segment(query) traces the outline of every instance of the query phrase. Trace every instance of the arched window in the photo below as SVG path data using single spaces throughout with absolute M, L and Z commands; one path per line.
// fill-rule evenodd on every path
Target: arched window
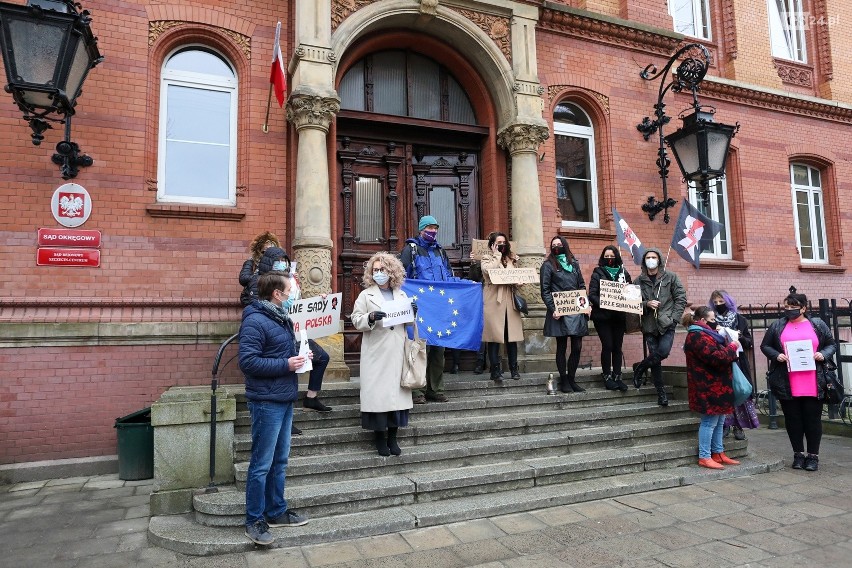
M 344 75 L 338 89 L 343 109 L 465 124 L 476 124 L 475 116 L 469 99 L 460 85 L 447 69 L 427 57 L 409 51 L 384 51 L 371 54 L 355 63 Z
M 588 227 L 599 227 L 598 198 L 594 130 L 588 115 L 576 105 L 566 102 L 557 104 L 553 114 L 554 122 L 557 199 L 563 226 Z
M 158 166 L 158 201 L 226 205 L 236 205 L 237 76 L 231 64 L 219 54 L 205 47 L 193 46 L 179 49 L 166 58 L 161 75 Z
M 793 163 L 791 167 L 791 182 L 797 243 L 802 263 L 828 263 L 828 250 L 824 212 L 823 185 L 821 173 L 819 169 L 805 164 Z

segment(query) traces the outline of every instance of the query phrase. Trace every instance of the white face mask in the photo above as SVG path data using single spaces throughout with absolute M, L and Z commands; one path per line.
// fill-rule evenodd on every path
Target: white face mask
M 653 270 L 657 268 L 659 264 L 659 260 L 655 258 L 647 258 L 645 262 L 646 265 L 648 269 Z
M 387 283 L 389 279 L 389 277 L 386 273 L 382 272 L 375 272 L 372 276 L 377 285 L 381 286 Z

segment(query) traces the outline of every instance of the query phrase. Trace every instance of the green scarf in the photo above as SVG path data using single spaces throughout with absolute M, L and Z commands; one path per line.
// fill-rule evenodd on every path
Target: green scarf
M 560 265 L 565 271 L 569 272 L 573 272 L 573 265 L 568 263 L 567 259 L 565 254 L 560 254 L 556 256 L 556 258 Z
M 615 280 L 618 274 L 621 269 L 621 267 L 614 267 L 604 266 L 603 268 L 606 270 L 612 280 Z

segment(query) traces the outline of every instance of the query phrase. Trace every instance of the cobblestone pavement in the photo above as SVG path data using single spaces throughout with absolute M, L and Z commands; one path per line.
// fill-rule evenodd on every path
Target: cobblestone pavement
M 852 567 L 852 438 L 824 436 L 819 473 L 789 470 L 791 453 L 784 430 L 749 432 L 751 449 L 783 456 L 787 469 L 767 474 L 718 481 L 609 499 L 327 544 L 202 558 L 186 556 L 148 545 L 146 534 L 152 481 L 124 482 L 115 475 L 51 480 L 0 487 L 0 566 L 16 567 L 87 568 L 138 566 L 142 567 L 289 568 L 435 567 L 542 568 L 616 566 L 646 567 L 657 566 L 710 568 L 720 566 L 766 567 Z

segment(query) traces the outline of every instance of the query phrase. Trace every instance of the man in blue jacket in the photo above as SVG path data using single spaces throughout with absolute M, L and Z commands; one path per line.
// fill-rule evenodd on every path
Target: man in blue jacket
M 246 396 L 251 418 L 252 449 L 246 482 L 246 536 L 258 545 L 270 545 L 275 540 L 269 531 L 270 527 L 300 526 L 307 523 L 307 519 L 288 508 L 284 495 L 286 470 L 290 451 L 293 404 L 298 398 L 298 380 L 295 371 L 304 365 L 307 357 L 299 355 L 292 323 L 288 316 L 288 307 L 294 302 L 290 297 L 290 280 L 287 272 L 272 271 L 262 275 L 258 281 L 258 298 L 244 309 L 239 338 L 239 366 L 245 377 Z M 309 351 L 307 358 L 313 358 Z
M 407 239 L 404 247 L 400 253 L 400 259 L 406 270 L 406 278 L 424 280 L 447 281 L 456 281 L 460 279 L 453 276 L 446 253 L 436 240 L 439 227 L 437 220 L 432 215 L 426 215 L 419 220 L 419 237 Z M 428 400 L 436 402 L 448 402 L 444 390 L 443 378 L 444 358 L 444 347 L 427 345 L 427 385 L 425 394 L 419 390 L 412 391 L 413 403 L 422 404 Z

